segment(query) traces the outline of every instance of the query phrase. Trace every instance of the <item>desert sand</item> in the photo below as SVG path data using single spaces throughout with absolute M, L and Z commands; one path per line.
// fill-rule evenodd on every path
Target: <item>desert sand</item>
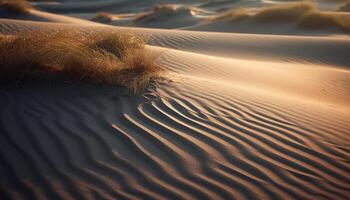
M 83 37 L 89 38 L 89 34 L 117 32 L 130 33 L 147 38 L 145 49 L 163 71 L 141 92 L 134 92 L 123 85 L 97 84 L 86 82 L 70 83 L 54 80 L 30 79 L 22 82 L 12 81 L 2 83 L 0 89 L 0 199 L 70 200 L 119 199 L 350 199 L 350 24 L 349 2 L 340 0 L 286 1 L 278 0 L 152 0 L 148 1 L 130 0 L 66 0 L 62 1 L 34 1 L 25 12 L 15 13 L 0 10 L 0 34 L 10 37 L 34 31 L 76 31 Z M 10 67 L 0 62 L 0 67 Z

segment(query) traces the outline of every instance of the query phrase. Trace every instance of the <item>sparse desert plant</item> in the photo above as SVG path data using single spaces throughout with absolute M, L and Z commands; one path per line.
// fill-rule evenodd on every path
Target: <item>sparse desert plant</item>
M 116 32 L 107 34 L 99 33 L 92 33 L 82 36 L 81 33 L 70 31 L 57 31 L 53 32 L 41 31 L 30 31 L 11 36 L 0 36 L 0 80 L 5 81 L 18 81 L 28 77 L 36 77 L 52 79 L 61 78 L 68 80 L 76 80 L 91 81 L 96 83 L 100 83 L 124 86 L 135 92 L 141 91 L 147 84 L 150 79 L 158 74 L 161 70 L 154 62 L 154 57 L 147 53 L 145 49 L 145 43 L 140 37 L 130 33 L 124 33 Z
M 26 0 L 0 0 L 0 8 L 4 9 L 5 10 L 10 13 L 19 14 L 23 14 L 28 13 L 30 9 L 34 9 L 33 8 Z
M 116 34 L 114 33 L 96 33 L 89 37 L 91 38 L 95 41 L 90 47 L 90 48 L 97 49 L 102 49 L 115 55 L 120 58 L 125 56 L 129 53 L 134 53 L 127 50 L 132 49 L 143 49 L 145 45 L 145 36 L 142 37 L 136 36 L 131 33 Z

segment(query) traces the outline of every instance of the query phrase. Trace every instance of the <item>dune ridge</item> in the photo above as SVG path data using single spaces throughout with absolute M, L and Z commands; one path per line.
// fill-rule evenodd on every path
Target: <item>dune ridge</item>
M 345 31 L 350 31 L 350 25 L 348 16 L 341 15 L 335 12 L 330 12 L 320 11 L 316 8 L 314 4 L 310 2 L 299 2 L 297 3 L 288 3 L 280 5 L 274 5 L 255 9 L 234 9 L 223 13 L 213 17 L 209 17 L 209 21 L 226 20 L 240 21 L 253 20 L 256 22 L 263 22 L 267 23 L 269 22 L 292 23 L 297 24 L 297 26 L 310 29 L 334 28 L 338 28 Z
M 332 66 L 347 67 L 350 61 L 346 54 L 349 49 L 349 39 L 342 37 L 302 36 L 270 35 L 266 34 L 216 33 L 210 32 L 208 33 L 196 31 L 169 30 L 159 29 L 130 28 L 106 26 L 76 25 L 57 23 L 48 25 L 47 23 L 39 22 L 28 22 L 17 20 L 4 20 L 0 19 L 0 32 L 6 34 L 15 34 L 23 31 L 38 30 L 57 30 L 78 27 L 81 32 L 85 34 L 94 30 L 100 32 L 108 32 L 117 30 L 131 32 L 142 35 L 147 34 L 149 38 L 147 42 L 151 45 L 181 50 L 208 55 L 233 58 L 253 58 L 257 60 L 273 60 L 293 62 L 324 64 Z M 212 45 L 216 45 L 215 49 L 205 48 Z M 305 49 L 308 53 L 304 53 L 298 49 Z M 279 45 L 282 43 L 286 45 Z
M 161 5 L 156 5 L 153 7 L 151 11 L 139 14 L 134 17 L 134 21 L 149 20 L 155 19 L 163 16 L 163 17 L 167 16 L 174 15 L 182 13 L 185 13 L 189 15 L 195 15 L 196 13 L 201 11 L 200 9 L 193 7 L 183 6 L 179 5 L 167 4 L 163 4 L 165 5 L 159 4 Z
M 101 93 L 98 88 L 80 91 L 79 97 L 68 99 L 66 93 L 56 93 L 63 90 L 74 93 L 76 89 L 64 86 L 44 87 L 36 85 L 20 86 L 22 95 L 29 92 L 34 96 L 26 100 L 15 94 L 18 88 L 2 89 L 2 102 L 7 104 L 1 115 L 9 121 L 0 128 L 6 133 L 11 130 L 12 123 L 18 123 L 17 135 L 1 135 L 3 144 L 9 147 L 11 154 L 23 153 L 15 161 L 2 154 L 2 165 L 9 169 L 23 162 L 29 167 L 26 173 L 36 175 L 26 179 L 35 180 L 32 187 L 19 178 L 14 180 L 9 178 L 1 180 L 13 181 L 15 194 L 40 199 L 42 195 L 51 198 L 66 199 L 78 197 L 84 199 L 99 197 L 103 199 L 123 198 L 160 199 L 212 198 L 217 199 L 244 198 L 259 199 L 287 197 L 291 199 L 312 198 L 314 193 L 326 198 L 346 199 L 349 189 L 346 183 L 349 167 L 346 161 L 349 155 L 347 147 L 349 140 L 341 136 L 341 130 L 345 135 L 347 128 L 346 123 L 338 111 L 322 107 L 311 107 L 310 115 L 305 114 L 304 105 L 292 103 L 297 107 L 288 109 L 282 104 L 271 105 L 271 99 L 258 98 L 257 93 L 244 92 L 236 87 L 236 93 L 232 94 L 229 88 L 202 96 L 203 82 L 193 79 L 187 83 L 188 87 L 176 84 L 163 88 L 158 91 L 163 98 L 146 103 L 141 99 L 130 96 L 119 96 L 112 87 Z M 314 113 L 327 112 L 331 118 L 319 118 Z M 28 138 L 32 146 L 27 146 L 19 141 L 21 137 Z M 19 175 L 17 170 L 11 173 L 5 169 L 6 177 Z M 26 114 L 18 111 L 16 115 L 11 114 L 15 108 L 27 110 Z M 28 116 L 35 116 L 48 119 L 44 122 Z M 324 124 L 319 127 L 311 126 L 320 120 Z M 4 191 L 12 191 L 5 184 L 1 184 Z M 46 101 L 53 95 L 55 96 L 54 103 Z M 218 86 L 207 83 L 206 89 Z M 38 169 L 45 170 L 46 177 Z M 337 140 L 338 146 L 330 145 Z M 236 101 L 227 101 L 234 96 Z M 4 166 L 5 159 L 11 161 Z M 84 112 L 86 117 L 79 118 Z M 33 155 L 40 155 L 35 160 Z M 70 123 L 69 129 L 64 125 Z M 68 147 L 74 145 L 76 150 Z M 11 197 L 15 195 L 4 192 Z M 333 129 L 336 125 L 340 130 Z M 55 154 L 55 160 L 50 159 Z M 61 113 L 58 117 L 55 112 Z
M 347 2 L 345 3 L 338 8 L 338 11 L 341 11 L 350 12 L 350 2 Z
M 25 14 L 30 12 L 28 11 L 34 8 L 25 0 L 1 0 L 0 3 L 0 9 L 4 9 L 6 11 L 11 14 Z
M 113 14 L 112 14 L 105 12 L 101 12 L 99 13 L 95 16 L 95 17 L 90 20 L 93 21 L 94 21 L 102 23 L 106 23 L 111 22 L 114 18 Z

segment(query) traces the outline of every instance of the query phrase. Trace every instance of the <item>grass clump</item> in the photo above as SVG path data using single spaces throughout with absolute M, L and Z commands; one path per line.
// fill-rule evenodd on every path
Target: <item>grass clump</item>
M 154 62 L 154 57 L 147 53 L 145 49 L 145 43 L 143 39 L 131 33 L 121 33 L 117 32 L 105 34 L 106 33 L 91 33 L 87 35 L 71 31 L 57 31 L 53 32 L 41 31 L 31 31 L 9 36 L 2 35 L 0 38 L 0 80 L 5 81 L 19 81 L 25 78 L 37 77 L 41 78 L 50 79 L 62 78 L 68 80 L 90 81 L 90 82 L 107 84 L 124 86 L 133 91 L 138 92 L 143 90 L 151 78 L 156 76 L 161 70 Z
M 26 0 L 0 0 L 0 8 L 3 9 L 8 12 L 14 14 L 24 14 L 28 13 L 30 9 L 34 9 L 33 8 Z

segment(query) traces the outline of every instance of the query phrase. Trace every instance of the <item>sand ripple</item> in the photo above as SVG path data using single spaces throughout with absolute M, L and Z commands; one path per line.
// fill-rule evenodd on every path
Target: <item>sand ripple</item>
M 153 43 L 163 47 L 171 47 L 179 50 L 151 48 L 156 51 L 165 50 L 159 63 L 168 69 L 172 82 L 158 86 L 155 92 L 143 96 L 133 95 L 121 88 L 91 85 L 76 85 L 51 82 L 47 83 L 32 81 L 17 85 L 1 85 L 0 90 L 0 199 L 156 199 L 348 199 L 350 192 L 350 120 L 348 104 L 344 99 L 349 96 L 348 71 L 334 67 L 315 68 L 313 64 L 299 67 L 305 71 L 293 71 L 289 63 L 278 63 L 272 55 L 273 62 L 261 61 L 243 61 L 238 59 L 237 54 L 227 57 L 208 56 L 209 52 L 201 51 L 199 45 L 206 39 L 199 34 L 187 35 L 182 32 L 169 34 L 169 39 L 161 40 L 163 31 L 153 37 Z M 339 62 L 324 55 L 321 50 L 303 55 L 299 54 L 300 58 L 316 58 L 323 64 L 346 65 L 349 59 L 338 55 L 346 47 L 333 47 L 331 55 L 341 57 Z M 283 68 L 288 71 L 275 78 L 265 78 L 263 71 Z M 18 24 L 1 22 L 0 31 L 21 30 Z M 305 45 L 324 45 L 349 40 L 316 39 L 319 43 L 309 43 Z M 313 73 L 310 79 L 305 79 L 311 88 L 292 80 L 297 77 L 302 78 L 304 73 Z M 292 57 L 294 52 L 286 47 L 281 54 Z M 222 35 L 233 46 L 234 36 Z M 249 62 L 270 63 L 269 67 L 254 65 Z M 275 41 L 284 39 L 291 42 L 291 37 L 273 37 Z M 217 55 L 229 46 L 218 46 Z M 252 52 L 252 44 L 248 42 L 245 48 Z M 300 96 L 301 88 L 306 93 L 317 94 Z M 215 40 L 214 34 L 208 35 L 207 40 Z M 244 40 L 249 41 L 248 36 L 236 36 Z M 277 47 L 270 45 L 271 55 Z M 332 93 L 324 95 L 322 88 Z M 282 85 L 287 77 L 290 84 Z M 224 42 L 217 37 L 219 45 Z M 248 64 L 259 67 L 248 68 Z M 261 39 L 260 44 L 268 45 Z M 281 92 L 276 92 L 275 84 Z M 188 46 L 181 44 L 187 41 Z M 329 99 L 322 98 L 329 95 Z

